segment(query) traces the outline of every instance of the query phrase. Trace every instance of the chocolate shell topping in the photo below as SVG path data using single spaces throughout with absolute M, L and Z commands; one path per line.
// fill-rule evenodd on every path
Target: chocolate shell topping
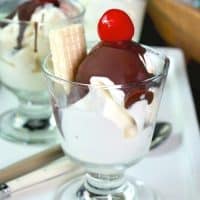
M 147 84 L 129 85 L 143 81 L 152 77 L 154 75 L 149 73 L 148 72 L 145 67 L 145 63 L 144 54 L 147 51 L 143 47 L 136 43 L 132 41 L 113 42 L 101 42 L 97 44 L 80 65 L 77 72 L 75 80 L 77 82 L 89 84 L 91 76 L 96 76 L 107 77 L 116 84 L 128 85 L 122 88 L 125 93 L 125 107 L 127 108 L 131 106 L 135 102 L 141 99 L 141 96 L 148 101 L 149 105 L 153 99 L 153 93 L 149 91 L 149 87 Z
M 144 64 L 144 58 L 143 56 L 146 50 L 142 47 L 135 43 L 131 41 L 122 41 L 124 42 L 113 43 L 101 42 L 95 47 L 93 49 L 83 61 L 80 65 L 76 77 L 76 81 L 83 83 L 89 83 L 91 76 L 102 76 L 107 77 L 112 80 L 116 84 L 127 84 L 144 80 L 152 76 L 146 71 Z

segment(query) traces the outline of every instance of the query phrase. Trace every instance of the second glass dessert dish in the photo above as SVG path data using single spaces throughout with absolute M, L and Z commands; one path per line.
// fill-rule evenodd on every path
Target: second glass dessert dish
M 56 122 L 60 132 L 62 148 L 69 157 L 74 161 L 84 166 L 86 170 L 86 175 L 75 179 L 65 184 L 58 192 L 55 199 L 86 200 L 156 200 L 156 195 L 149 188 L 133 179 L 124 175 L 126 169 L 139 161 L 148 153 L 151 143 L 157 115 L 162 94 L 168 70 L 169 60 L 164 56 L 147 47 L 136 43 L 131 40 L 134 32 L 134 27 L 129 17 L 123 11 L 116 9 L 111 9 L 104 14 L 100 20 L 98 26 L 98 31 L 101 41 L 96 44 L 88 54 L 86 52 L 86 46 L 84 38 L 83 29 L 82 25 L 74 25 L 52 32 L 50 38 L 52 56 L 49 56 L 45 61 L 43 68 L 44 74 L 47 80 Z M 62 37 L 65 35 L 73 35 L 73 37 Z M 119 30 L 125 30 L 121 33 Z M 74 50 L 73 52 L 68 49 Z
M 49 53 L 49 42 L 48 37 L 49 31 L 70 24 L 83 22 L 84 9 L 79 3 L 66 0 L 35 0 L 19 1 L 22 3 L 18 4 L 13 0 L 11 1 L 1 3 L 1 10 L 7 9 L 1 16 L 0 23 L 0 78 L 3 85 L 16 95 L 19 100 L 19 107 L 11 110 L 0 116 L 0 136 L 9 140 L 26 143 L 45 143 L 54 142 L 57 136 L 55 123 L 51 116 L 51 108 L 49 104 L 47 88 L 41 72 L 41 67 L 43 60 Z M 13 9 L 13 5 L 16 5 L 15 9 Z

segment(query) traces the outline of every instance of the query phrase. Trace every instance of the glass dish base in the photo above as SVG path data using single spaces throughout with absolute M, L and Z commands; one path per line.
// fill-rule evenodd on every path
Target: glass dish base
M 0 117 L 0 135 L 3 139 L 11 141 L 16 143 L 39 144 L 43 144 L 56 143 L 57 141 L 57 130 L 54 122 L 51 117 L 42 119 L 31 119 L 26 116 L 21 116 L 17 114 L 17 110 L 10 110 L 10 111 L 3 113 Z
M 57 192 L 54 199 L 57 200 L 64 200 L 68 199 L 73 200 L 160 200 L 160 198 L 154 192 L 154 191 L 149 188 L 144 184 L 142 182 L 130 177 L 126 177 L 128 181 L 122 187 L 115 190 L 108 191 L 106 195 L 92 193 L 87 190 L 83 183 L 84 181 L 84 177 L 82 176 L 76 178 L 62 186 Z

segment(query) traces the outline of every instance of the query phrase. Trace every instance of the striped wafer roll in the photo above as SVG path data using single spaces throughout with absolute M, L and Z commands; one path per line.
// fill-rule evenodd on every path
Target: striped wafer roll
M 79 24 L 72 24 L 74 25 L 69 25 L 64 28 L 56 30 L 51 31 L 49 35 L 50 45 L 51 50 L 52 54 L 52 58 L 53 62 L 54 70 L 55 75 L 66 80 L 68 80 L 72 81 L 74 78 L 75 73 L 79 64 L 81 61 L 86 55 L 86 44 L 83 25 Z

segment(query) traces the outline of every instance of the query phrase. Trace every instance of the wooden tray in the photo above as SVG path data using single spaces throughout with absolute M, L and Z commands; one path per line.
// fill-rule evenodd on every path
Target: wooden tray
M 150 16 L 154 22 L 155 26 L 163 39 L 169 44 L 183 49 L 188 58 L 191 58 L 199 62 L 200 62 L 200 13 L 199 9 L 193 8 L 186 4 L 178 2 L 177 0 L 150 0 L 147 7 L 147 11 Z

